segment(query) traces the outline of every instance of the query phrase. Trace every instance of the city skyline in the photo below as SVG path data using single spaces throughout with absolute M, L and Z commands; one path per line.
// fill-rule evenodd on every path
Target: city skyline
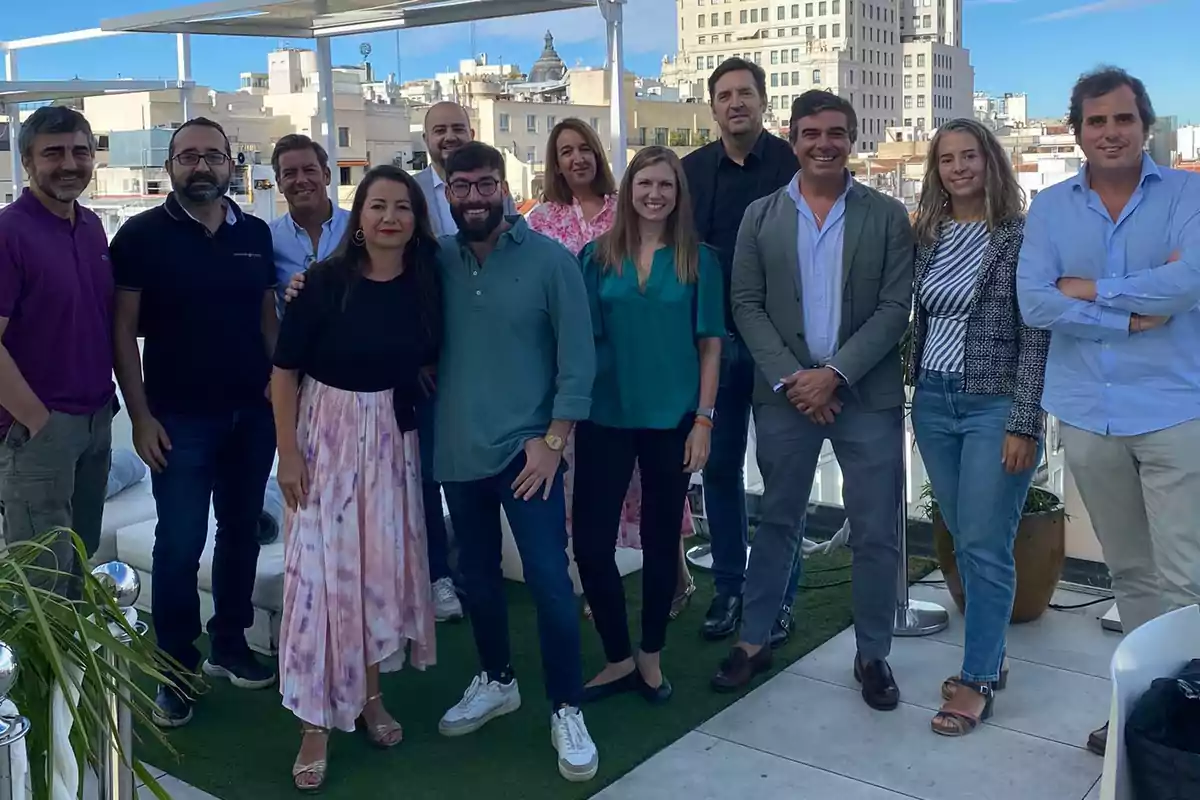
M 975 72 L 975 89 L 991 94 L 1028 93 L 1030 116 L 1059 118 L 1065 114 L 1070 87 L 1078 75 L 1103 63 L 1116 63 L 1145 81 L 1159 115 L 1177 115 L 1181 124 L 1200 121 L 1200 99 L 1188 84 L 1189 22 L 1200 22 L 1200 4 L 1184 0 L 966 0 L 963 33 Z M 111 78 L 174 78 L 174 37 L 163 35 L 135 35 L 116 40 L 109 39 L 21 51 L 19 76 L 24 79 Z M 493 63 L 515 63 L 528 71 L 541 49 L 543 31 L 554 32 L 558 52 L 568 66 L 604 64 L 604 27 L 597 11 L 587 9 L 479 22 L 475 30 L 475 54 L 486 53 Z M 398 63 L 396 33 L 341 37 L 332 42 L 335 64 L 359 64 L 358 48 L 364 42 L 373 47 L 370 59 L 378 75 L 399 71 L 405 82 L 456 69 L 459 60 L 472 57 L 469 27 L 464 24 L 400 32 Z M 312 47 L 311 41 L 199 36 L 193 38 L 194 77 L 198 83 L 222 90 L 237 89 L 239 73 L 265 71 L 267 53 L 281 46 Z M 30 5 L 7 10 L 0 39 L 13 39 L 97 26 L 102 18 L 191 4 L 180 0 L 116 0 L 101 7 L 85 0 L 61 0 L 53 25 Z M 672 0 L 629 0 L 627 15 L 638 24 L 627 26 L 625 46 L 628 68 L 641 76 L 657 77 L 663 55 L 673 55 L 676 44 L 676 3 Z M 1153 31 L 1153 43 L 1107 55 L 1099 44 L 1115 42 L 1133 23 L 1141 31 Z

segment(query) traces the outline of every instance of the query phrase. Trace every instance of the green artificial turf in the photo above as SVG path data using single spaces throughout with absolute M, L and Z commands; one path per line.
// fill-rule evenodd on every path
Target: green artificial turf
M 438 625 L 438 665 L 423 673 L 409 669 L 382 678 L 386 704 L 405 729 L 405 741 L 391 752 L 371 749 L 363 736 L 335 732 L 330 742 L 328 779 L 322 797 L 339 799 L 400 798 L 407 800 L 567 800 L 590 797 L 742 696 L 711 692 L 707 683 L 732 642 L 707 643 L 697 633 L 713 591 L 710 573 L 696 571 L 697 592 L 689 609 L 671 625 L 662 664 L 676 691 L 668 705 L 653 708 L 633 694 L 585 707 L 587 725 L 601 753 L 598 777 L 586 784 L 568 784 L 558 775 L 549 732 L 550 707 L 543 695 L 533 602 L 523 584 L 507 584 L 513 661 L 522 689 L 523 708 L 468 736 L 448 740 L 437 733 L 437 722 L 445 710 L 458 701 L 478 667 L 468 623 Z M 299 722 L 281 707 L 278 688 L 245 692 L 218 681 L 198 704 L 192 723 L 168 735 L 179 761 L 144 736 L 138 757 L 224 800 L 262 800 L 295 797 L 289 774 L 299 742 Z M 790 642 L 776 653 L 772 675 L 852 624 L 848 569 L 849 555 L 844 552 L 807 559 L 805 585 L 840 584 L 802 592 L 795 611 L 797 629 Z M 585 681 L 604 665 L 600 642 L 590 623 L 583 621 Z M 639 620 L 640 572 L 625 580 L 632 626 Z M 913 559 L 913 577 L 929 572 L 930 562 Z

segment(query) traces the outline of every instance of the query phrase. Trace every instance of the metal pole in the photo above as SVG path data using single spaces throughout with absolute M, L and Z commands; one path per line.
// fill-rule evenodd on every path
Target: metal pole
M 123 689 L 119 692 L 113 692 L 108 695 L 106 712 L 107 722 L 104 730 L 99 772 L 99 800 L 133 800 L 135 787 L 134 774 L 132 768 L 132 721 L 127 692 Z M 103 657 L 124 679 L 128 679 L 128 664 L 106 647 Z M 120 638 L 124 642 L 130 641 L 126 635 Z
M 897 604 L 894 625 L 894 636 L 913 637 L 930 635 L 945 629 L 949 623 L 949 613 L 939 604 L 910 598 L 907 545 L 907 504 L 902 490 L 898 511 L 897 532 L 901 555 L 897 583 Z
M 329 37 L 322 36 L 316 39 L 316 50 L 319 84 L 319 93 L 318 97 L 319 113 L 322 122 L 325 145 L 333 175 L 328 191 L 332 201 L 336 206 L 339 202 L 338 191 L 340 170 L 338 166 L 337 147 L 338 142 L 334 98 L 334 90 L 332 68 L 331 43 Z
M 610 134 L 612 143 L 611 166 L 615 179 L 620 180 L 627 165 L 627 139 L 624 85 L 623 20 L 623 6 L 627 0 L 597 0 L 599 8 L 607 24 L 608 59 L 610 72 Z
M 14 788 L 11 764 L 11 747 L 26 736 L 30 729 L 29 719 L 19 716 L 0 718 L 0 800 L 11 800 L 25 795 L 24 786 Z M 15 654 L 8 645 L 0 641 L 0 703 L 3 703 L 17 678 L 18 664 Z
M 192 74 L 191 43 L 190 34 L 182 33 L 177 35 L 177 76 L 179 87 L 183 118 L 180 122 L 187 122 L 191 117 L 190 101 Z
M 15 203 L 23 185 L 21 159 L 19 145 L 20 119 L 20 111 L 19 104 L 4 105 L 8 118 L 11 168 L 12 198 Z M 18 81 L 17 53 L 12 50 L 4 50 L 5 78 L 8 82 Z

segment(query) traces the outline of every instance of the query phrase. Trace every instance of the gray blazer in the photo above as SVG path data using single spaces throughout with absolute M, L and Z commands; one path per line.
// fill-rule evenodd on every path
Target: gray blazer
M 457 230 L 443 230 L 437 210 L 439 201 L 438 195 L 442 193 L 442 188 L 435 187 L 433 167 L 430 166 L 416 174 L 415 179 L 425 197 L 430 215 L 432 231 L 435 237 L 455 234 Z M 511 195 L 505 198 L 505 216 L 511 216 L 518 213 Z
M 848 394 L 866 410 L 881 410 L 901 406 L 906 401 L 899 344 L 909 324 L 913 279 L 914 240 L 908 216 L 902 204 L 855 181 L 846 196 L 843 267 L 843 293 L 838 349 L 828 363 L 846 377 Z M 774 383 L 800 369 L 818 367 L 805 342 L 801 283 L 797 266 L 797 210 L 786 186 L 749 205 L 739 230 L 732 269 L 731 299 L 734 321 L 758 368 L 754 393 L 755 403 L 788 404 L 785 394 L 772 391 Z

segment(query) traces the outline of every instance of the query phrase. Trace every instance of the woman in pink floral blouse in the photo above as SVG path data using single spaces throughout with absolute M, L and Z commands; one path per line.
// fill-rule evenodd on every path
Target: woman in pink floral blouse
M 566 118 L 558 123 L 550 133 L 545 161 L 546 169 L 543 201 L 528 213 L 527 222 L 532 229 L 558 241 L 577 255 L 584 246 L 612 228 L 616 207 L 616 186 L 603 147 L 595 130 L 578 118 Z M 618 538 L 618 546 L 640 549 L 641 480 L 635 468 L 627 495 Z M 689 603 L 696 588 L 688 570 L 682 538 L 692 534 L 691 516 L 685 507 L 683 515 L 678 584 L 671 616 L 676 617 Z M 568 468 L 565 484 L 569 527 L 573 493 L 574 449 L 572 440 L 567 446 L 565 457 Z

